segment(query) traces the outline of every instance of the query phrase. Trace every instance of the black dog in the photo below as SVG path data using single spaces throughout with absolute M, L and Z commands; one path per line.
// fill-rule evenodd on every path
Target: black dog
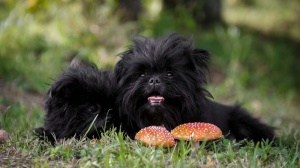
M 206 82 L 205 74 L 208 66 L 209 54 L 206 50 L 194 48 L 192 41 L 177 34 L 173 34 L 159 39 L 154 39 L 143 37 L 137 38 L 133 40 L 133 46 L 126 51 L 120 54 L 121 59 L 117 64 L 115 68 L 115 75 L 118 87 L 117 105 L 119 106 L 119 112 L 125 123 L 123 126 L 128 135 L 133 138 L 137 131 L 147 126 L 154 125 L 162 125 L 170 130 L 181 124 L 191 122 L 208 122 L 217 125 L 222 131 L 224 135 L 228 135 L 229 138 L 238 140 L 247 139 L 257 142 L 263 139 L 274 139 L 274 133 L 273 128 L 262 123 L 258 120 L 254 118 L 244 109 L 239 106 L 228 106 L 217 103 L 209 99 L 210 94 L 202 87 Z
M 46 104 L 45 108 L 47 112 L 45 119 L 45 124 L 44 128 L 39 128 L 35 130 L 43 140 L 44 136 L 52 142 L 56 140 L 73 137 L 78 138 L 85 135 L 90 138 L 99 137 L 103 131 L 111 128 L 114 123 L 118 123 L 117 115 L 112 109 L 114 105 L 115 93 L 115 81 L 111 72 L 109 71 L 99 71 L 96 66 L 86 62 L 77 62 L 77 64 L 73 65 L 52 84 L 46 98 Z

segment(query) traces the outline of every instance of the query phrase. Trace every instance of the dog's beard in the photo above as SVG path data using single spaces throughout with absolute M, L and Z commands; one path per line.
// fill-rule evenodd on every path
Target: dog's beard
M 148 79 L 143 80 L 139 79 L 129 84 L 124 86 L 119 97 L 119 101 L 122 101 L 120 109 L 121 115 L 126 115 L 127 119 L 130 124 L 136 124 L 139 129 L 152 125 L 163 126 L 170 130 L 179 125 L 185 122 L 190 121 L 199 121 L 201 112 L 199 105 L 203 107 L 204 101 L 203 96 L 199 102 L 195 103 L 198 99 L 192 96 L 194 95 L 191 91 L 187 89 L 188 87 L 184 86 L 179 83 L 162 83 L 158 86 L 154 87 L 148 84 Z M 200 93 L 198 97 L 201 97 Z M 199 111 L 195 112 L 195 109 Z
M 138 105 L 136 113 L 136 121 L 141 129 L 143 127 L 152 125 L 163 126 L 169 129 L 170 129 L 174 128 L 177 124 L 181 122 L 180 112 L 177 110 L 182 108 L 180 102 L 174 103 L 168 102 L 168 100 L 158 103 L 152 104 L 154 103 L 149 101 L 139 104 Z

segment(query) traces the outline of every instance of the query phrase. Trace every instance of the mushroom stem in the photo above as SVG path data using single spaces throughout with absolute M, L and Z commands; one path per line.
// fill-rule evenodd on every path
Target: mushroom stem
M 194 131 L 190 136 L 191 150 L 194 150 L 199 148 L 199 141 L 194 140 Z
M 191 142 L 191 148 L 192 150 L 199 149 L 200 145 L 199 146 L 199 142 L 193 142 L 195 141 Z
M 199 143 L 201 142 L 196 142 L 192 140 L 189 142 L 191 143 L 190 146 L 190 156 L 193 158 L 197 158 L 197 152 L 200 147 Z

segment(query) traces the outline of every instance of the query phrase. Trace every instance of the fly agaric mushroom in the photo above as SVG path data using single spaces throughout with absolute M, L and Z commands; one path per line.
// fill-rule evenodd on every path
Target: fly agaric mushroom
M 8 138 L 8 134 L 7 133 L 5 130 L 0 130 L 0 142 L 3 141 L 1 142 L 6 142 Z
M 150 126 L 142 129 L 136 134 L 135 139 L 141 141 L 143 145 L 152 146 L 171 147 L 175 145 L 175 141 L 174 138 L 168 130 L 166 130 L 166 128 L 159 126 Z
M 171 132 L 175 139 L 184 140 L 193 140 L 194 142 L 207 140 L 211 140 L 219 138 L 222 136 L 222 131 L 216 126 L 214 124 L 206 123 L 194 122 L 196 123 L 188 123 L 180 125 L 173 129 Z

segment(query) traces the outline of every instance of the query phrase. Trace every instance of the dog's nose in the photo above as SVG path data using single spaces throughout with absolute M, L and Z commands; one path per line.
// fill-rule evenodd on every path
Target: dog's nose
M 159 85 L 161 82 L 159 78 L 158 77 L 154 77 L 150 79 L 149 82 L 150 85 Z

